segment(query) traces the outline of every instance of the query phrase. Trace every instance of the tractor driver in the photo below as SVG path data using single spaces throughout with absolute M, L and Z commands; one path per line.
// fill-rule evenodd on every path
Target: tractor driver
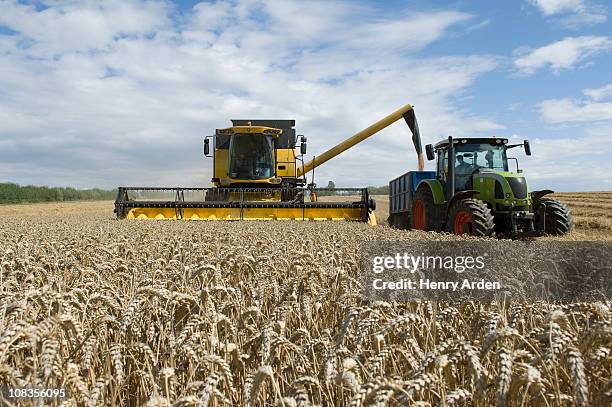
M 493 168 L 493 162 L 494 154 L 492 150 L 490 150 L 486 153 L 485 158 L 487 165 L 488 168 Z
M 457 155 L 457 159 L 458 163 L 455 168 L 456 184 L 457 189 L 462 190 L 467 189 L 467 185 L 472 174 L 472 167 L 468 163 L 464 161 L 464 155 Z

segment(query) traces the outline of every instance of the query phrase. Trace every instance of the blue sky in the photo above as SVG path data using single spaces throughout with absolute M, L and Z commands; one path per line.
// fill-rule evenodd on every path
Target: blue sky
M 456 1 L 322 1 L 262 0 L 228 1 L 177 1 L 112 0 L 104 1 L 28 1 L 0 0 L 0 180 L 28 184 L 110 188 L 120 185 L 207 185 L 212 163 L 200 157 L 202 138 L 235 118 L 293 118 L 299 133 L 309 136 L 309 154 L 317 154 L 406 103 L 414 103 L 425 143 L 449 136 L 500 136 L 532 140 L 533 157 L 516 152 L 533 188 L 564 190 L 612 190 L 612 69 L 612 7 L 603 1 L 578 0 Z M 344 186 L 380 185 L 417 165 L 405 124 L 398 123 L 316 170 L 319 185 L 331 179 Z

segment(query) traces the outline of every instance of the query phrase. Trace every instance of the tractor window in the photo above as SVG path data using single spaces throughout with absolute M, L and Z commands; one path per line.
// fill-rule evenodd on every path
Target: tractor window
M 231 137 L 230 146 L 230 150 L 229 177 L 236 179 L 253 180 L 271 178 L 274 174 L 274 150 L 271 136 L 255 135 L 235 135 Z
M 446 181 L 447 177 L 448 169 L 448 154 L 447 150 L 439 150 L 438 153 L 438 165 L 437 172 L 439 177 L 442 181 Z
M 505 146 L 486 144 L 460 144 L 456 145 L 456 155 L 458 160 L 461 158 L 462 163 L 457 162 L 456 165 L 461 165 L 471 172 L 477 169 L 488 169 L 500 171 L 508 171 L 507 159 Z

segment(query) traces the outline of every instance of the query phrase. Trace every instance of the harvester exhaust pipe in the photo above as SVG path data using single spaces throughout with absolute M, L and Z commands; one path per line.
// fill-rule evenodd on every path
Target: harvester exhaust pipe
M 314 158 L 297 171 L 299 177 L 340 154 L 353 146 L 375 134 L 392 124 L 403 117 L 405 119 L 413 134 L 413 141 L 419 157 L 419 169 L 422 170 L 424 166 L 420 136 L 412 105 L 408 104 L 354 135 Z

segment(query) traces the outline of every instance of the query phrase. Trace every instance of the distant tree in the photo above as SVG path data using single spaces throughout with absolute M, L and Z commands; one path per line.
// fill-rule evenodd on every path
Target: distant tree
M 371 186 L 368 187 L 369 194 L 374 195 L 388 195 L 389 193 L 389 189 L 388 185 L 384 185 L 379 187 Z
M 98 189 L 87 189 L 79 190 L 72 188 L 37 186 L 28 185 L 23 187 L 13 183 L 0 183 L 0 204 L 30 202 L 28 203 L 62 201 L 89 200 L 107 200 L 114 199 L 116 195 L 116 190 L 109 191 Z
M 331 189 L 335 189 L 336 188 L 335 184 L 331 179 L 328 183 L 327 188 Z

